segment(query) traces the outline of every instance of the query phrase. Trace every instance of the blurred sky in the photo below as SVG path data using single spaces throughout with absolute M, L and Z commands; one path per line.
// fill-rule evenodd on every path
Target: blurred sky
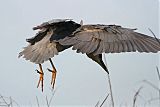
M 45 62 L 43 66 L 45 74 L 44 77 L 44 92 L 42 93 L 40 88 L 36 88 L 39 76 L 35 70 L 38 66 L 23 59 L 24 58 L 18 59 L 18 54 L 27 44 L 25 39 L 34 36 L 36 32 L 32 30 L 32 27 L 45 21 L 57 18 L 70 18 L 79 23 L 82 18 L 85 24 L 117 24 L 125 27 L 134 28 L 138 28 L 138 32 L 139 32 L 153 36 L 148 29 L 149 27 L 158 37 L 159 33 L 159 5 L 158 0 L 86 0 L 66 0 L 68 1 L 60 0 L 1 0 L 0 3 L 0 38 L 1 36 L 0 43 L 0 94 L 6 96 L 11 96 L 20 106 L 25 105 L 27 106 L 36 105 L 36 96 L 37 96 L 41 105 L 46 105 L 46 97 L 50 98 L 52 93 L 50 84 L 51 74 L 46 69 L 51 67 L 49 62 Z M 61 105 L 76 106 L 74 105 L 85 106 L 92 106 L 96 104 L 98 100 L 102 101 L 109 91 L 108 81 L 106 72 L 98 65 L 84 55 L 68 49 L 53 58 L 54 63 L 58 71 L 56 82 L 55 86 L 57 90 L 51 104 L 55 106 Z M 153 83 L 158 87 L 158 78 L 156 70 L 156 66 L 159 66 L 159 53 L 155 54 L 149 53 L 150 54 L 142 53 L 123 53 L 119 54 L 106 54 L 108 68 L 110 72 L 114 99 L 116 105 L 128 105 L 132 104 L 134 93 L 141 86 L 143 86 L 141 96 L 144 98 L 140 98 L 137 103 L 141 105 L 145 103 L 145 101 L 153 97 L 158 97 L 158 92 L 148 85 L 141 81 L 145 79 Z M 110 99 L 107 100 L 106 105 L 110 105 Z M 153 104 L 159 104 L 155 100 Z

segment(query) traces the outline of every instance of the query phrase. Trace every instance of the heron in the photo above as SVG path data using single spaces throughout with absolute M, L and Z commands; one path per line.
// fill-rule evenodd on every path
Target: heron
M 133 52 L 140 52 L 140 53 L 144 52 L 149 53 L 149 52 L 156 53 L 160 50 L 160 39 L 153 37 L 137 32 L 136 33 L 136 29 L 126 28 L 119 25 L 115 25 L 95 24 L 89 24 L 83 25 L 83 24 L 82 20 L 80 24 L 70 19 L 53 19 L 53 20 L 46 22 L 42 23 L 42 24 L 32 28 L 34 29 L 32 30 L 39 30 L 34 37 L 25 40 L 30 44 L 22 50 L 19 54 L 19 57 L 23 56 L 25 59 L 39 65 L 39 70 L 35 70 L 40 74 L 37 87 L 41 84 L 41 88 L 43 92 L 43 77 L 44 71 L 43 73 L 42 65 L 45 61 L 49 61 L 51 63 L 52 69 L 48 69 L 48 71 L 52 72 L 51 84 L 53 88 L 55 84 L 56 76 L 57 71 L 53 63 L 51 58 L 52 58 L 60 52 L 72 47 L 72 49 L 77 51 L 75 52 L 80 53 L 88 55 L 87 56 L 98 64 L 109 74 L 109 71 L 104 63 L 102 59 L 102 53 L 112 53 Z

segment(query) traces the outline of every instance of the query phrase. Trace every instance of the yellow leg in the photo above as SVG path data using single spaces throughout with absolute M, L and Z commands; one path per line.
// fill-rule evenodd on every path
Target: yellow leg
M 51 59 L 51 57 L 49 60 L 52 66 L 52 70 L 48 69 L 48 71 L 52 72 L 51 84 L 53 89 L 54 89 L 55 82 L 56 78 L 56 74 L 57 72 L 55 67 Z
M 44 73 L 43 72 L 42 66 L 43 65 L 39 64 L 40 71 L 36 70 L 38 74 L 39 72 L 40 75 L 37 87 L 38 88 L 41 82 L 42 93 L 43 91 L 43 77 Z

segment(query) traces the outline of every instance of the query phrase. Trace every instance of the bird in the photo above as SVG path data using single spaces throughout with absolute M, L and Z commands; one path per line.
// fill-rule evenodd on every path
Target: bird
M 32 28 L 34 29 L 32 30 L 40 30 L 35 36 L 29 39 L 27 39 L 27 42 L 29 42 L 29 46 L 25 47 L 23 51 L 19 53 L 19 57 L 23 56 L 26 60 L 30 60 L 30 61 L 39 65 L 40 71 L 36 70 L 40 75 L 37 87 L 39 87 L 40 82 L 41 84 L 42 90 L 43 92 L 43 74 L 42 63 L 49 60 L 51 64 L 52 68 L 52 70 L 48 69 L 52 73 L 52 77 L 51 82 L 53 89 L 54 87 L 56 76 L 56 69 L 51 59 L 53 57 L 59 53 L 67 49 L 72 47 L 72 49 L 77 51 L 75 52 L 85 54 L 91 59 L 98 64 L 109 74 L 109 71 L 103 61 L 102 56 L 103 53 L 115 53 L 136 52 L 157 53 L 160 49 L 160 39 L 155 37 L 148 36 L 148 35 L 137 32 L 136 31 L 137 29 L 126 28 L 119 25 L 94 24 L 83 24 L 82 20 L 80 24 L 78 23 L 77 23 L 71 19 L 53 19 L 53 20 L 46 22 L 42 23 L 42 24 Z
M 36 69 L 37 73 L 41 74 L 40 75 L 38 82 L 37 89 L 41 83 L 41 88 L 43 93 L 43 77 L 44 73 L 43 70 L 42 65 L 45 61 L 49 61 L 52 67 L 52 70 L 48 68 L 48 71 L 52 72 L 51 84 L 53 88 L 55 88 L 54 87 L 56 76 L 57 71 L 55 67 L 51 58 L 55 56 L 53 55 L 58 55 L 58 53 L 72 46 L 68 45 L 66 45 L 64 46 L 60 44 L 59 43 L 57 40 L 62 39 L 66 36 L 67 36 L 71 35 L 73 31 L 74 31 L 81 26 L 80 24 L 76 23 L 70 19 L 54 19 L 47 22 L 45 22 L 40 25 L 33 27 L 33 30 L 39 30 L 34 37 L 25 40 L 30 44 L 26 47 L 24 47 L 23 51 L 20 52 L 18 57 L 24 56 L 22 57 L 32 62 L 39 65 L 39 70 Z M 55 38 L 56 40 L 54 40 Z

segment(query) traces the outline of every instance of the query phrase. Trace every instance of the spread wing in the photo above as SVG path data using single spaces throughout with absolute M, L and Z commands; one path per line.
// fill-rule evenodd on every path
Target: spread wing
M 160 44 L 159 39 L 148 36 L 134 31 L 136 29 L 130 29 L 115 25 L 83 25 L 74 32 L 71 36 L 59 41 L 61 45 L 72 45 L 74 50 L 77 50 L 77 52 L 88 53 L 86 54 L 92 53 L 95 55 L 103 53 L 111 53 L 130 52 L 136 52 L 134 51 L 143 52 L 151 52 L 155 53 L 159 51 L 160 51 Z
M 76 22 L 71 21 L 71 19 L 53 19 L 53 20 L 46 22 L 42 23 L 42 24 L 32 28 L 34 29 L 32 30 L 39 30 L 37 29 L 41 30 L 37 33 L 35 33 L 37 34 L 33 37 L 25 40 L 28 42 L 32 44 L 33 45 L 37 42 L 38 42 L 44 38 L 47 34 L 48 31 L 49 33 L 49 30 L 55 30 L 56 30 L 56 31 L 54 31 L 54 35 L 51 36 L 55 37 L 59 38 L 57 37 L 61 38 L 62 36 L 55 35 L 55 32 L 57 33 L 58 33 L 57 30 L 61 31 L 61 32 L 65 32 L 61 30 L 66 30 L 64 29 L 68 28 L 68 24 L 70 24 L 70 25 Z
M 71 47 L 69 46 L 63 46 L 58 43 L 58 40 L 61 39 L 65 38 L 67 36 L 71 35 L 80 25 L 68 19 L 57 19 L 59 20 L 54 20 L 47 22 L 43 23 L 40 25 L 33 28 L 35 30 L 39 29 L 39 32 L 33 37 L 29 39 L 27 39 L 27 42 L 29 42 L 29 45 L 26 47 L 25 47 L 23 51 L 19 53 L 19 57 L 22 56 L 27 60 L 31 60 L 29 61 L 39 64 L 44 62 L 45 61 L 50 60 L 48 59 L 53 57 L 53 56 L 58 54 L 59 52 L 64 50 L 65 49 Z
M 47 60 L 50 60 L 48 59 L 53 57 L 53 56 L 58 54 L 58 49 L 56 48 L 57 44 L 54 42 L 50 42 L 50 38 L 53 33 L 53 30 L 51 30 L 47 32 L 46 33 L 42 39 L 37 42 L 34 42 L 39 39 L 36 39 L 37 38 L 39 37 L 35 36 L 35 39 L 32 40 L 34 43 L 33 45 L 32 43 L 28 45 L 28 46 L 24 48 L 22 52 L 19 53 L 19 57 L 22 56 L 27 60 L 31 60 L 30 61 L 35 63 L 38 64 L 42 63 Z

